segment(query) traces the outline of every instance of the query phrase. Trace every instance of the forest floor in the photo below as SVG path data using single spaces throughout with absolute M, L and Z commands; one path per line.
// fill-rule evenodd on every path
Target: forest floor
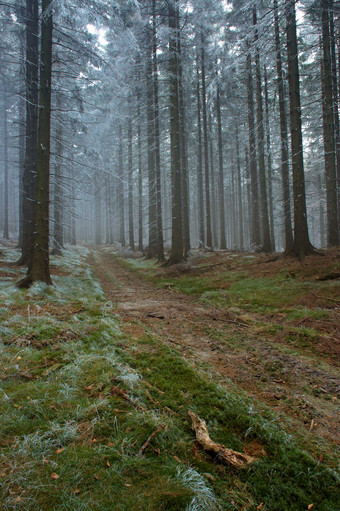
M 339 357 L 339 251 L 329 250 L 322 256 L 310 256 L 302 263 L 284 257 L 228 252 L 209 253 L 194 251 L 188 263 L 167 269 L 150 260 L 109 247 L 80 247 L 67 250 L 62 257 L 53 257 L 51 266 L 53 286 L 35 285 L 29 290 L 17 290 L 15 283 L 25 271 L 14 264 L 19 252 L 9 245 L 1 247 L 0 266 L 0 503 L 3 509 L 47 510 L 188 511 L 238 510 L 291 511 L 309 510 L 334 511 L 339 498 L 339 479 L 335 471 L 338 463 Z M 206 420 L 212 440 L 256 458 L 253 464 L 242 470 L 224 466 L 204 452 L 195 440 L 188 414 L 190 409 Z
M 289 257 L 276 257 L 261 255 L 251 256 L 240 253 L 221 252 L 213 254 L 199 253 L 189 263 L 166 269 L 144 260 L 114 257 L 106 248 L 92 256 L 91 264 L 109 299 L 116 303 L 124 331 L 136 337 L 143 335 L 145 326 L 188 359 L 209 364 L 222 379 L 227 378 L 260 400 L 294 418 L 307 431 L 335 443 L 340 441 L 339 405 L 340 391 L 340 300 L 339 283 L 340 255 L 338 250 L 330 250 L 324 256 L 315 255 L 307 257 L 303 264 Z

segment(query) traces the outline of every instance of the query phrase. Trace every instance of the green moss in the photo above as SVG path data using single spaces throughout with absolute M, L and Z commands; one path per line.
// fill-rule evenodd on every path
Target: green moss
M 75 251 L 68 255 L 64 266 L 75 269 L 75 277 L 59 277 L 58 284 L 47 293 L 35 288 L 34 303 L 42 308 L 39 317 L 31 317 L 29 326 L 24 315 L 13 318 L 6 310 L 1 312 L 9 325 L 5 344 L 1 343 L 0 441 L 2 446 L 0 488 L 1 509 L 50 510 L 52 501 L 54 509 L 83 510 L 116 510 L 179 511 L 192 508 L 212 510 L 219 509 L 254 510 L 263 502 L 267 510 L 302 510 L 312 503 L 321 511 L 329 511 L 337 508 L 336 478 L 331 471 L 315 462 L 277 422 L 278 417 L 261 405 L 261 411 L 250 398 L 233 384 L 221 387 L 210 377 L 208 365 L 195 368 L 162 343 L 161 339 L 147 333 L 138 340 L 120 333 L 118 320 L 90 274 L 82 252 Z M 264 447 L 267 454 L 244 471 L 222 468 L 197 447 L 187 413 L 190 408 L 207 421 L 211 438 L 241 452 L 253 438 Z M 247 284 L 243 294 L 240 287 L 230 294 L 229 289 L 219 293 L 217 279 L 185 277 L 171 280 L 177 288 L 202 297 L 209 302 L 223 304 L 223 300 L 241 300 L 255 292 L 256 287 Z M 211 328 L 210 335 L 231 346 L 242 342 L 242 337 L 227 338 L 221 330 Z M 28 291 L 9 295 L 18 308 L 30 302 Z M 152 439 L 144 456 L 137 455 L 146 440 L 161 424 L 162 428 Z M 30 333 L 38 343 L 17 345 L 18 338 Z M 44 312 L 45 304 L 56 306 L 56 314 Z M 82 307 L 76 318 L 63 305 L 70 305 L 70 311 Z M 270 282 L 257 283 L 264 294 Z M 231 279 L 232 286 L 240 286 L 239 276 Z M 298 332 L 309 338 L 314 334 L 308 330 Z M 139 261 L 153 270 L 153 263 Z M 275 372 L 281 369 L 277 365 L 269 369 Z M 51 478 L 52 473 L 58 474 L 58 479 Z

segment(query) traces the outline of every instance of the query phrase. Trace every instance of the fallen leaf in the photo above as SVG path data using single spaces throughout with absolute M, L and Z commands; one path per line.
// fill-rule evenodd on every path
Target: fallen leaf
M 182 462 L 179 457 L 178 458 L 175 454 L 173 457 L 177 462 L 182 463 Z
M 262 510 L 264 505 L 264 504 L 262 501 L 260 504 L 256 509 L 258 510 Z
M 21 497 L 17 496 L 19 497 L 17 497 L 14 499 L 16 502 L 20 502 L 21 501 Z
M 314 504 L 310 504 L 310 506 L 309 504 L 307 509 L 310 510 L 314 507 Z
M 106 464 L 109 468 L 111 466 L 109 461 L 107 459 Z
M 64 450 L 64 448 L 59 448 L 54 452 L 57 454 L 59 454 L 63 452 Z
M 106 445 L 109 447 L 113 447 L 114 444 L 110 442 Z
M 59 479 L 59 475 L 55 473 L 52 473 L 51 476 L 52 479 L 55 480 Z
M 98 475 L 94 475 L 94 477 L 96 480 L 100 480 L 99 479 Z
M 6 477 L 6 473 L 2 473 L 1 472 L 0 477 L 4 478 L 2 477 Z
M 124 486 L 129 487 L 131 487 L 131 484 L 125 483 Z

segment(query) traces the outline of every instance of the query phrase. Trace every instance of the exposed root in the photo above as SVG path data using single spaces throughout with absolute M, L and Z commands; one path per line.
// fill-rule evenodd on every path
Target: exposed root
M 199 444 L 209 455 L 213 457 L 219 462 L 226 465 L 230 465 L 230 464 L 239 469 L 248 467 L 251 464 L 256 460 L 254 457 L 235 451 L 213 441 L 211 439 L 209 435 L 206 423 L 195 413 L 189 410 L 188 413 L 192 421 L 192 428 L 196 434 L 196 439 Z

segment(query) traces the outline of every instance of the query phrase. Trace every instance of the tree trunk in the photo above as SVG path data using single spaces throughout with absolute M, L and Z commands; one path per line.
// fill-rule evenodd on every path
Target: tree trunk
M 281 44 L 279 26 L 278 9 L 277 0 L 274 0 L 274 12 L 275 34 L 276 56 L 276 61 L 278 85 L 279 103 L 280 126 L 281 148 L 281 171 L 282 185 L 283 201 L 284 221 L 285 243 L 285 251 L 288 252 L 292 251 L 293 247 L 293 239 L 291 215 L 290 195 L 289 176 L 289 162 L 288 139 L 288 132 L 284 88 L 284 84 L 282 67 Z
M 19 98 L 19 229 L 18 248 L 22 249 L 23 243 L 23 225 L 24 221 L 23 212 L 23 180 L 25 161 L 25 145 L 26 125 L 25 104 L 25 100 L 22 93 Z M 25 31 L 23 31 L 20 36 L 20 42 L 21 58 L 22 60 L 20 68 L 20 79 L 23 85 L 25 82 Z M 23 13 L 24 15 L 24 8 Z
M 261 245 L 259 210 L 258 183 L 256 156 L 255 122 L 254 117 L 253 79 L 252 72 L 252 66 L 250 48 L 248 48 L 246 60 L 247 82 L 247 93 L 248 115 L 249 143 L 249 165 L 251 189 L 251 237 L 250 241 L 252 246 L 256 249 Z
M 38 0 L 26 0 L 26 93 L 26 122 L 25 145 L 25 160 L 22 184 L 23 190 L 23 200 L 22 211 L 23 221 L 22 244 L 22 255 L 16 264 L 31 266 L 32 259 L 33 241 L 34 223 L 36 196 L 36 180 L 38 123 L 38 110 L 39 92 L 38 88 L 39 76 L 39 5 Z
M 202 88 L 203 123 L 204 150 L 205 170 L 205 181 L 206 215 L 206 245 L 208 248 L 212 248 L 212 236 L 211 213 L 210 179 L 209 174 L 209 162 L 208 139 L 207 111 L 206 96 L 206 87 L 205 64 L 205 43 L 203 33 L 201 39 L 201 66 Z
M 338 73 L 340 77 L 340 46 L 338 49 L 339 65 L 337 71 L 336 50 L 336 37 L 334 23 L 334 1 L 330 0 L 330 8 L 329 12 L 330 24 L 330 33 L 331 55 L 332 83 L 333 92 L 335 139 L 336 147 L 336 170 L 337 192 L 337 202 L 338 224 L 340 224 L 340 129 L 339 106 L 339 98 Z M 340 32 L 338 29 L 337 39 L 340 40 Z
M 288 70 L 288 78 L 290 105 L 290 120 L 293 184 L 294 214 L 294 239 L 292 252 L 301 260 L 308 254 L 313 252 L 314 249 L 310 242 L 308 232 L 305 190 L 304 166 L 303 153 L 302 129 L 301 114 L 300 83 L 298 61 L 297 31 L 296 26 L 295 0 L 286 0 L 286 23 Z
M 323 118 L 323 131 L 325 172 L 327 205 L 327 246 L 337 246 L 339 242 L 338 229 L 337 204 L 336 177 L 336 156 L 333 95 L 332 84 L 331 55 L 330 44 L 329 17 L 329 10 L 330 4 L 329 0 L 321 0 L 322 14 L 322 48 L 323 52 L 322 71 L 322 96 Z
M 177 45 L 178 44 L 177 50 L 179 71 L 178 81 L 179 91 L 179 122 L 181 162 L 182 190 L 182 206 L 183 228 L 183 246 L 185 259 L 188 255 L 191 247 L 190 237 L 189 192 L 189 177 L 187 159 L 187 141 L 186 132 L 185 111 L 185 107 L 183 85 L 183 77 L 181 45 L 180 37 L 178 37 Z M 180 29 L 179 24 L 179 17 L 177 18 L 178 28 L 177 26 L 178 34 Z
M 3 120 L 3 129 L 4 147 L 3 151 L 4 161 L 3 159 L 4 167 L 4 176 L 3 199 L 3 237 L 8 240 L 9 238 L 9 222 L 8 199 L 9 201 L 8 192 L 9 181 L 8 156 L 8 125 L 7 102 L 7 87 L 5 81 L 5 77 L 3 77 L 3 87 L 2 85 L 3 93 L 2 103 L 3 105 L 3 110 L 2 114 Z
M 218 139 L 218 145 L 219 167 L 219 201 L 220 223 L 220 249 L 225 249 L 227 248 L 226 244 L 225 213 L 224 179 L 223 154 L 222 128 L 221 117 L 220 92 L 220 87 L 217 83 L 216 100 L 217 121 Z
M 263 112 L 262 89 L 261 67 L 260 60 L 260 55 L 258 47 L 258 40 L 257 21 L 256 6 L 253 9 L 253 23 L 255 27 L 255 58 L 256 80 L 257 124 L 257 135 L 258 157 L 258 161 L 259 179 L 261 200 L 260 205 L 262 229 L 262 248 L 264 252 L 271 252 L 271 246 L 268 209 L 267 188 L 266 181 L 265 156 L 264 145 L 264 125 Z
M 51 4 L 52 0 L 42 0 L 41 33 L 40 76 L 40 82 L 38 136 L 37 169 L 37 181 L 34 236 L 31 267 L 28 268 L 28 273 L 26 277 L 18 283 L 19 287 L 27 287 L 33 283 L 40 281 L 47 284 L 52 284 L 49 266 L 49 189 L 50 167 L 50 140 L 51 118 L 51 88 L 52 70 L 52 39 L 53 25 Z
M 239 138 L 239 134 L 238 125 L 236 125 L 236 149 L 237 171 L 237 181 L 238 193 L 239 213 L 238 217 L 239 225 L 239 249 L 242 250 L 244 249 L 244 238 L 243 211 L 242 192 L 241 169 L 240 159 Z
M 153 54 L 152 41 L 152 34 L 148 33 L 146 74 L 147 92 L 147 134 L 148 156 L 148 185 L 149 207 L 149 239 L 147 253 L 147 258 L 152 258 L 157 257 L 158 251 L 158 240 L 157 217 L 157 192 L 156 169 L 155 135 L 154 102 L 153 62 L 152 59 Z
M 201 109 L 200 88 L 199 65 L 197 56 L 197 84 L 196 88 L 197 110 L 197 132 L 198 136 L 197 153 L 197 192 L 198 196 L 197 200 L 198 206 L 199 239 L 199 246 L 205 246 L 204 211 L 203 181 L 202 139 L 202 132 Z
M 140 89 L 138 86 L 137 96 L 137 100 L 138 104 L 137 109 L 138 109 L 137 114 L 137 136 L 138 158 L 138 249 L 141 253 L 143 250 L 143 180 L 142 157 L 142 151 L 141 128 L 141 104 Z
M 181 206 L 182 196 L 181 183 L 182 185 L 181 172 L 180 143 L 179 136 L 179 89 L 178 76 L 179 70 L 177 49 L 178 45 L 177 41 L 179 37 L 177 17 L 178 17 L 177 4 L 177 0 L 173 4 L 169 3 L 169 27 L 170 31 L 169 50 L 170 99 L 170 146 L 171 168 L 172 206 L 172 240 L 171 253 L 167 265 L 177 264 L 183 261 L 182 209 Z
M 273 171 L 272 167 L 271 146 L 270 128 L 269 111 L 268 84 L 266 68 L 264 68 L 265 90 L 265 103 L 266 125 L 266 141 L 267 163 L 268 196 L 269 218 L 270 229 L 271 251 L 275 251 L 275 236 L 274 223 L 273 200 Z
M 153 81 L 153 99 L 154 121 L 154 137 L 155 159 L 156 201 L 157 235 L 157 258 L 159 262 L 164 262 L 165 258 L 164 253 L 163 226 L 162 213 L 161 173 L 160 148 L 159 108 L 158 76 L 157 47 L 157 37 L 155 0 L 153 0 L 153 16 L 152 39 L 152 63 L 153 71 L 152 75 Z
M 54 173 L 54 224 L 52 248 L 52 255 L 61 255 L 64 243 L 63 236 L 63 202 L 62 179 L 62 162 L 61 164 L 63 150 L 62 137 L 62 126 L 59 118 L 57 119 L 56 134 L 56 148 L 55 146 L 56 153 Z M 58 93 L 56 105 L 58 110 L 60 111 L 61 107 L 60 93 Z
M 119 137 L 118 160 L 118 184 L 117 188 L 118 192 L 118 200 L 117 200 L 119 220 L 119 242 L 123 248 L 126 244 L 125 237 L 125 212 L 124 189 L 124 176 L 123 153 L 123 137 L 122 128 L 119 124 L 119 132 L 118 139 Z
M 128 205 L 129 227 L 129 245 L 131 250 L 135 250 L 134 233 L 134 222 L 133 199 L 133 153 L 132 116 L 131 108 L 129 108 L 128 131 Z
M 214 149 L 213 142 L 214 138 L 213 133 L 213 128 L 211 112 L 209 112 L 208 123 L 209 155 L 210 181 L 211 215 L 212 237 L 212 248 L 218 246 L 217 227 L 217 202 L 215 181 L 214 154 Z

